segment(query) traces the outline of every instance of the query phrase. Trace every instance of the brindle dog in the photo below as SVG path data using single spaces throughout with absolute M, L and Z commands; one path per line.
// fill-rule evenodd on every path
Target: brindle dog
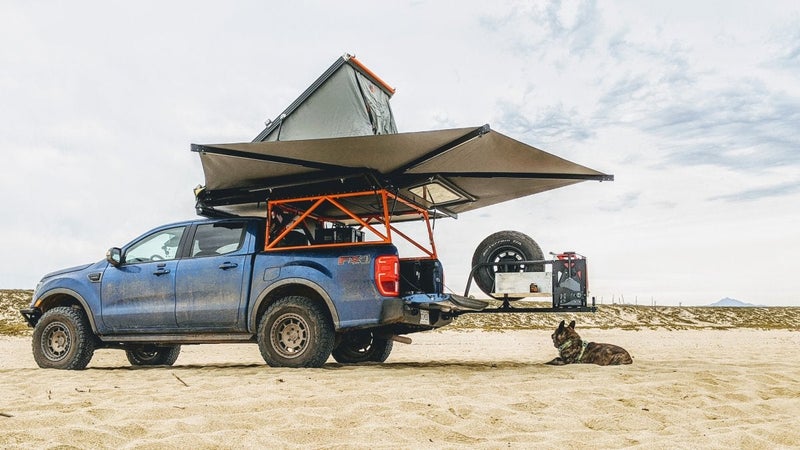
M 563 365 L 573 363 L 582 363 L 602 365 L 609 365 L 632 364 L 632 358 L 626 350 L 616 345 L 583 341 L 575 330 L 575 320 L 571 321 L 569 325 L 565 327 L 565 321 L 562 320 L 559 326 L 551 336 L 555 347 L 559 349 L 559 356 L 546 363 L 550 365 Z

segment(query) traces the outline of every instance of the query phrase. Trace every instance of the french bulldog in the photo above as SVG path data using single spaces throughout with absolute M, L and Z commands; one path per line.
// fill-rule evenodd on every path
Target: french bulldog
M 603 365 L 609 365 L 632 364 L 632 358 L 626 350 L 616 345 L 583 341 L 575 330 L 575 320 L 571 321 L 569 325 L 565 327 L 565 321 L 562 320 L 555 332 L 551 335 L 554 345 L 559 351 L 559 356 L 546 363 L 550 365 L 562 365 L 574 363 L 581 363 Z

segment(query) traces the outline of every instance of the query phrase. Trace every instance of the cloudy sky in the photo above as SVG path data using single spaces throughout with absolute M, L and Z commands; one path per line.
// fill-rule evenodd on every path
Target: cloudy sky
M 32 288 L 45 272 L 102 258 L 107 247 L 123 244 L 154 226 L 195 216 L 192 188 L 205 182 L 197 155 L 190 152 L 190 143 L 249 142 L 341 54 L 352 53 L 398 90 L 391 102 L 400 132 L 490 124 L 492 128 L 536 147 L 615 176 L 615 182 L 588 182 L 462 215 L 436 224 L 437 242 L 450 289 L 463 291 L 470 258 L 478 242 L 495 230 L 514 229 L 532 235 L 546 251 L 575 250 L 589 257 L 591 291 L 598 299 L 666 305 L 708 304 L 726 296 L 757 304 L 800 305 L 795 289 L 800 254 L 800 3 L 788 1 L 685 1 L 624 1 L 424 2 L 274 2 L 128 2 L 1 2 L 0 9 L 0 188 L 4 200 L 0 234 L 0 288 Z

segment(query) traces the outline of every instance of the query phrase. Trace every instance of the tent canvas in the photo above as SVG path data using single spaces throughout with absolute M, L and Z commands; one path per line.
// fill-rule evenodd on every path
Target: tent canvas
M 339 58 L 287 108 L 274 120 L 268 122 L 266 127 L 252 142 L 279 141 L 396 133 L 397 129 L 389 101 L 395 90 L 371 71 L 353 56 L 346 54 Z
M 385 189 L 441 215 L 455 216 L 460 213 L 588 180 L 613 180 L 613 176 L 585 167 L 510 138 L 485 126 L 480 127 L 391 134 L 299 140 L 205 145 L 192 144 L 192 150 L 199 153 L 205 175 L 206 186 L 197 192 L 198 211 L 202 214 L 264 215 L 266 200 Z

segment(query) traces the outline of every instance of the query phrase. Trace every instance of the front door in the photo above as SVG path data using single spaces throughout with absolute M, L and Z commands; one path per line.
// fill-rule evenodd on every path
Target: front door
M 177 329 L 175 317 L 175 284 L 178 262 L 176 258 L 181 240 L 187 227 L 181 226 L 156 231 L 136 242 L 125 250 L 122 264 L 116 267 L 110 265 L 105 271 L 102 281 L 101 294 L 102 303 L 101 312 L 104 325 L 116 333 L 168 331 Z

